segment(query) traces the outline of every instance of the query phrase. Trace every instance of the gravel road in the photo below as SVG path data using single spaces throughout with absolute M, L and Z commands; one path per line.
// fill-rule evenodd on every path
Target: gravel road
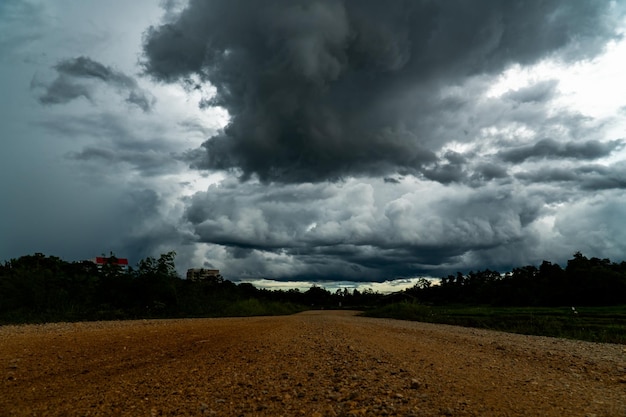
M 184 415 L 249 416 L 522 416 L 626 416 L 626 346 L 527 336 L 441 325 L 359 317 L 348 311 L 311 311 L 291 316 L 275 317 L 76 323 L 0 327 L 0 367 L 3 377 L 0 394 L 0 416 L 180 416 Z

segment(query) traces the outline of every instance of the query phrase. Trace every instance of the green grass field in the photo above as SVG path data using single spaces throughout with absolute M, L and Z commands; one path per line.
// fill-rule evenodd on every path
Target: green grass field
M 415 303 L 397 303 L 366 311 L 363 315 L 371 317 L 380 317 L 436 323 L 441 323 L 505 331 L 515 333 L 548 336 L 584 340 L 595 342 L 626 344 L 626 306 L 596 307 L 577 307 L 576 312 L 570 307 L 502 307 L 480 306 L 427 306 Z

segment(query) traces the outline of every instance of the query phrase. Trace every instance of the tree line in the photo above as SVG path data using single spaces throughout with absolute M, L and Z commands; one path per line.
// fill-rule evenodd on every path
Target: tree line
M 331 292 L 315 284 L 306 291 L 260 289 L 248 283 L 236 284 L 219 276 L 196 281 L 182 279 L 175 271 L 175 252 L 169 252 L 157 258 L 149 257 L 142 260 L 133 268 L 121 268 L 113 262 L 100 266 L 89 261 L 71 262 L 38 253 L 10 260 L 0 266 L 0 323 L 91 320 L 163 317 L 204 317 L 273 314 L 287 314 L 311 308 L 365 308 L 409 300 L 427 304 L 486 304 L 501 306 L 617 305 L 626 304 L 626 262 L 614 263 L 608 259 L 588 258 L 577 252 L 564 268 L 545 260 L 539 267 L 527 266 L 516 268 L 505 274 L 489 270 L 445 276 L 436 281 L 421 279 L 414 287 L 389 295 L 381 294 L 368 289 L 364 291 L 341 289 Z
M 315 285 L 306 291 L 259 289 L 249 283 L 236 284 L 220 276 L 210 277 L 195 281 L 183 279 L 175 272 L 175 252 L 169 252 L 157 258 L 149 257 L 142 260 L 133 268 L 122 268 L 116 263 L 113 254 L 105 265 L 99 266 L 90 261 L 68 262 L 56 257 L 38 253 L 10 260 L 0 266 L 0 323 L 123 319 L 134 318 L 240 316 L 270 314 L 288 314 L 311 308 L 324 308 L 332 306 L 372 304 L 377 295 L 371 291 L 345 290 L 334 293 Z
M 466 274 L 458 273 L 440 279 L 439 285 L 431 285 L 431 281 L 421 280 L 412 288 L 405 291 L 406 295 L 425 303 L 440 304 L 452 303 L 461 304 L 479 304 L 497 306 L 604 306 L 626 304 L 626 262 L 614 263 L 608 259 L 588 258 L 577 251 L 564 268 L 545 260 L 539 267 L 529 266 L 515 268 L 510 272 L 503 274 L 488 269 Z

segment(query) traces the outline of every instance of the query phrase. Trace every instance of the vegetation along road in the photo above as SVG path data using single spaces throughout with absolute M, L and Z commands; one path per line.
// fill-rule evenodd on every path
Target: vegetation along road
M 150 416 L 191 415 L 246 416 L 366 416 L 371 415 L 432 416 L 626 416 L 626 346 L 511 334 L 450 326 L 360 317 L 345 311 L 311 311 L 290 316 L 272 317 L 73 323 L 0 327 L 0 364 L 3 373 L 0 401 L 0 416 Z

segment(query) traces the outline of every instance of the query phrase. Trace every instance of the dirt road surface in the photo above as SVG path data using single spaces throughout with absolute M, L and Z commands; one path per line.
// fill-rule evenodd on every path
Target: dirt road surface
M 0 327 L 0 416 L 329 416 L 622 416 L 626 416 L 626 346 L 517 335 L 449 326 L 359 317 L 344 311 L 311 311 L 292 316 L 277 317 L 76 323 Z

